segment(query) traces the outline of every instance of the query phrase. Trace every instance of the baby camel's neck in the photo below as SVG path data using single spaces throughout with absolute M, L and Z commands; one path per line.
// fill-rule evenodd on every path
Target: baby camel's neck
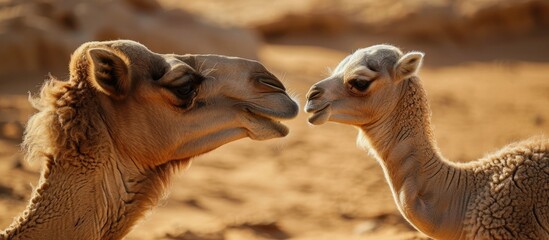
M 425 92 L 416 77 L 402 81 L 402 91 L 396 107 L 383 123 L 370 126 L 362 126 L 359 136 L 375 150 L 375 154 L 383 169 L 387 180 L 390 186 L 395 200 L 401 213 L 419 230 L 431 236 L 443 239 L 449 239 L 460 238 L 449 234 L 459 232 L 464 215 L 467 198 L 467 183 L 470 179 L 467 172 L 444 160 L 436 147 L 430 121 L 430 112 Z
M 156 204 L 157 200 L 161 195 L 167 180 L 159 178 L 163 174 L 170 174 L 162 171 L 172 171 L 168 169 L 159 169 L 149 173 L 141 173 L 136 169 L 130 169 L 117 163 L 121 159 L 107 159 L 99 166 L 92 168 L 86 168 L 69 163 L 66 159 L 50 159 L 46 161 L 48 165 L 41 178 L 40 183 L 24 213 L 16 220 L 12 224 L 4 233 L 0 233 L 0 239 L 120 239 L 129 232 L 132 226 L 146 211 Z

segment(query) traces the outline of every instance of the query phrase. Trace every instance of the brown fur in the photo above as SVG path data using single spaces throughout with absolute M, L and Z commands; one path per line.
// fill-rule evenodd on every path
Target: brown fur
M 24 145 L 27 159 L 45 161 L 39 183 L 24 213 L 12 223 L 10 227 L 0 234 L 0 239 L 122 239 L 136 222 L 163 197 L 172 175 L 178 170 L 188 166 L 192 157 L 208 152 L 226 143 L 248 136 L 257 136 L 259 140 L 285 136 L 287 130 L 284 126 L 271 118 L 293 118 L 297 110 L 297 105 L 283 90 L 257 86 L 246 77 L 261 70 L 270 75 L 259 63 L 250 60 L 211 55 L 162 55 L 151 52 L 140 44 L 130 41 L 119 40 L 108 42 L 93 42 L 85 44 L 74 52 L 70 65 L 71 78 L 67 81 L 60 81 L 52 78 L 43 85 L 39 96 L 30 100 L 38 111 L 29 121 L 25 134 Z M 197 81 L 206 78 L 196 71 L 195 61 L 200 61 L 202 66 L 210 70 L 216 65 L 218 70 L 210 74 L 208 79 Z M 253 99 L 236 98 L 219 90 L 240 91 Z M 254 104 L 262 109 L 242 108 L 243 103 Z M 270 110 L 267 114 L 257 115 L 263 108 Z M 176 95 L 178 88 L 185 89 L 192 89 Z M 240 70 L 241 76 L 230 75 L 235 70 Z M 199 119 L 211 117 L 216 119 L 205 121 Z M 271 107 L 272 100 L 278 100 Z M 211 88 L 216 85 L 222 88 Z

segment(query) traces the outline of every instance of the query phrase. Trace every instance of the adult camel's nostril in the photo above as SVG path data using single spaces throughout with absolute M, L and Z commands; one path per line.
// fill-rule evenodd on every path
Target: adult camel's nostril
M 325 90 L 317 86 L 313 86 L 309 92 L 307 94 L 307 99 L 310 100 L 312 100 L 321 97 Z
M 259 78 L 259 80 L 258 81 L 264 85 L 276 90 L 284 92 L 286 89 L 285 87 L 278 79 L 274 78 L 269 78 L 263 77 L 265 78 Z

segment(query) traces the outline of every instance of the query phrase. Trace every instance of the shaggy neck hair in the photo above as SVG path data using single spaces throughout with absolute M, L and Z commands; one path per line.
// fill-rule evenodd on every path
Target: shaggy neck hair
M 105 119 L 105 113 L 101 107 L 98 97 L 98 92 L 88 81 L 87 60 L 84 56 L 73 63 L 70 81 L 60 81 L 52 78 L 43 85 L 39 96 L 30 100 L 33 106 L 39 111 L 29 120 L 23 145 L 26 151 L 27 160 L 41 159 L 45 161 L 38 188 L 34 191 L 27 209 L 4 233 L 0 233 L 0 239 L 24 238 L 39 239 L 49 239 L 54 236 L 69 236 L 74 239 L 120 239 L 130 230 L 132 225 L 149 209 L 153 207 L 163 195 L 173 171 L 189 162 L 169 163 L 156 167 L 144 169 L 130 156 L 124 156 L 120 150 L 124 146 L 115 146 Z

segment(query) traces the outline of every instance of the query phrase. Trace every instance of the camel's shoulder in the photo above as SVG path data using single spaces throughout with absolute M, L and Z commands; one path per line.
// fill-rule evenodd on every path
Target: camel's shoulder
M 512 143 L 493 153 L 487 155 L 478 161 L 475 171 L 494 174 L 493 177 L 503 179 L 510 175 L 515 175 L 520 172 L 523 174 L 538 175 L 544 173 L 545 178 L 549 179 L 549 138 L 539 136 L 541 137 L 534 137 L 524 140 Z
M 489 154 L 480 160 L 486 164 L 495 165 L 509 165 L 520 164 L 526 161 L 541 161 L 545 162 L 549 161 L 549 138 L 543 137 L 534 137 L 524 140 L 512 143 L 504 147 L 493 153 Z

